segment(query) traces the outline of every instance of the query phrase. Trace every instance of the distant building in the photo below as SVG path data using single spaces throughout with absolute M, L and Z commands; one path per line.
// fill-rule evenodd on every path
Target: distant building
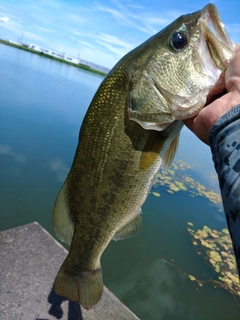
M 39 46 L 35 45 L 32 45 L 31 49 L 32 49 L 38 52 L 42 52 L 42 50 Z
M 81 64 L 87 66 L 85 67 L 93 68 L 93 69 L 107 73 L 108 73 L 110 69 L 96 64 L 88 61 L 83 60 L 78 58 L 72 57 L 68 55 L 66 56 L 64 53 L 56 52 L 52 50 L 38 46 L 39 45 L 24 43 L 19 39 L 19 42 L 13 41 L 14 40 L 9 40 L 9 42 L 17 45 L 21 45 L 24 47 L 34 50 L 38 52 L 52 56 L 60 59 L 64 59 L 64 60 L 78 65 Z
M 65 59 L 67 61 L 77 64 L 79 64 L 79 59 L 72 57 L 67 56 Z
M 22 46 L 27 48 L 31 48 L 31 45 L 26 43 L 21 43 Z
M 13 40 L 9 40 L 10 43 L 14 44 L 19 45 L 19 42 Z

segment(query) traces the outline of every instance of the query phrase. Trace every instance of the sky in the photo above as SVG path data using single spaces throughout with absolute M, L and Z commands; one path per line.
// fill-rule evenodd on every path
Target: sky
M 193 12 L 203 8 L 209 2 L 200 0 L 163 0 L 103 0 L 97 1 L 85 0 L 0 0 L 0 39 L 17 41 L 22 38 L 24 43 L 33 44 L 59 52 L 104 66 L 111 69 L 125 54 L 165 27 L 181 15 Z M 240 0 L 217 0 L 213 2 L 217 7 L 232 41 L 240 43 Z

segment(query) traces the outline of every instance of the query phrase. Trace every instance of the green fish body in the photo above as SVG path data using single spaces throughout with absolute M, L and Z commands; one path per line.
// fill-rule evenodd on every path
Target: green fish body
M 111 240 L 120 240 L 138 233 L 141 229 L 141 207 L 146 199 L 158 171 L 162 163 L 169 165 L 173 159 L 176 151 L 179 134 L 183 124 L 181 120 L 196 114 L 203 107 L 212 88 L 216 91 L 216 84 L 220 74 L 226 67 L 233 54 L 231 43 L 224 30 L 216 9 L 213 5 L 208 5 L 202 10 L 187 16 L 182 16 L 161 32 L 157 34 L 122 58 L 102 82 L 91 103 L 81 126 L 78 145 L 71 169 L 57 198 L 53 214 L 53 224 L 58 237 L 72 246 L 55 279 L 54 288 L 57 293 L 79 302 L 86 310 L 98 303 L 103 290 L 103 284 L 100 257 Z M 198 54 L 201 48 L 207 48 L 208 52 L 203 60 Z M 216 33 L 206 27 L 210 16 Z

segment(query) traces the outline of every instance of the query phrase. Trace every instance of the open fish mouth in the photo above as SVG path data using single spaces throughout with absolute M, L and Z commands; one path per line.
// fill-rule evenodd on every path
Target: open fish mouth
M 205 39 L 209 54 L 211 59 L 214 63 L 216 68 L 221 71 L 225 70 L 231 59 L 233 54 L 233 45 L 225 29 L 224 25 L 221 20 L 220 16 L 216 7 L 212 4 L 207 4 L 202 11 L 201 18 L 200 16 L 199 23 L 201 24 L 201 28 L 202 34 Z
M 202 9 L 201 15 L 198 22 L 200 25 L 201 35 L 198 47 L 197 49 L 199 58 L 199 64 L 194 65 L 199 71 L 209 75 L 214 80 L 215 84 L 209 88 L 206 100 L 206 104 L 210 103 L 213 100 L 217 97 L 222 95 L 225 90 L 225 85 L 221 73 L 226 70 L 229 63 L 232 58 L 234 50 L 234 46 L 229 37 L 227 33 L 224 25 L 221 19 L 218 10 L 213 4 L 209 4 Z

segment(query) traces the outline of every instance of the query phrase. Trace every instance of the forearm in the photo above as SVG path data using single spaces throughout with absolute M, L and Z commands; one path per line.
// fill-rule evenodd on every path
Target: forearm
M 224 209 L 228 226 L 232 240 L 237 262 L 239 274 L 240 274 L 240 105 L 239 105 L 229 111 L 214 124 L 209 135 L 209 142 L 211 149 L 214 163 L 218 176 Z

